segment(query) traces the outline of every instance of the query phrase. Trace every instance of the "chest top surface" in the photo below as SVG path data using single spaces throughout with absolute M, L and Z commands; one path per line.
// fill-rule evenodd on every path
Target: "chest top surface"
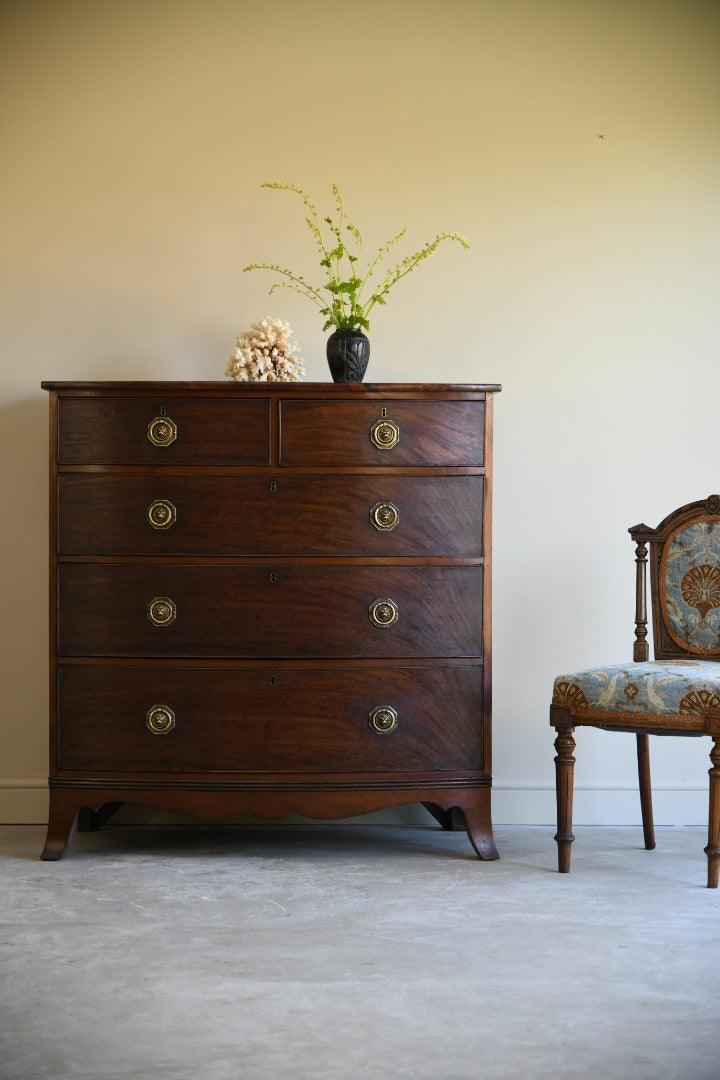
M 158 380 L 120 381 L 76 380 L 70 381 L 46 380 L 41 383 L 42 388 L 49 391 L 95 394 L 118 393 L 146 393 L 160 390 L 213 396 L 219 394 L 254 396 L 283 395 L 337 398 L 382 396 L 390 394 L 416 395 L 451 393 L 492 393 L 501 391 L 501 384 L 479 383 L 466 384 L 440 383 L 344 383 L 304 382 L 300 383 L 278 382 L 259 382 L 235 383 L 228 381 L 162 381 Z

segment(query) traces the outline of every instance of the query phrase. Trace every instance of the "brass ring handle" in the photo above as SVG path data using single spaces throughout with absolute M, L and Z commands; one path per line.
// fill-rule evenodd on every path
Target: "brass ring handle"
M 392 706 L 376 706 L 369 714 L 368 722 L 370 727 L 373 732 L 379 735 L 385 735 L 390 733 L 396 729 L 398 725 L 398 713 Z
M 397 621 L 399 614 L 398 606 L 392 599 L 386 598 L 378 598 L 372 602 L 369 608 L 369 617 L 371 622 L 376 626 L 382 628 L 391 626 Z
M 147 507 L 147 520 L 151 527 L 160 531 L 169 529 L 175 524 L 177 515 L 176 507 L 169 500 L 163 499 L 155 500 Z
M 147 617 L 152 624 L 159 627 L 164 627 L 170 625 L 175 619 L 177 615 L 177 610 L 175 602 L 171 598 L 164 596 L 156 596 L 149 603 L 147 607 Z
M 165 415 L 161 415 L 152 419 L 147 426 L 147 437 L 152 444 L 159 447 L 166 447 L 172 444 L 177 438 L 177 424 L 169 417 Z
M 391 420 L 383 418 L 374 423 L 370 429 L 370 439 L 375 447 L 382 450 L 394 447 L 399 442 L 399 427 Z
M 175 715 L 172 709 L 168 706 L 161 704 L 157 704 L 150 707 L 146 713 L 146 726 L 151 733 L 155 735 L 166 735 L 175 729 Z
M 391 531 L 399 524 L 399 511 L 396 505 L 390 501 L 377 501 L 370 510 L 370 523 L 379 531 Z

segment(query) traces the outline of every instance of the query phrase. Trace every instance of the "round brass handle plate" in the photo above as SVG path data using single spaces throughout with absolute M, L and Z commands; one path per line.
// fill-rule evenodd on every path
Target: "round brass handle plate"
M 379 501 L 370 509 L 370 520 L 372 525 L 379 531 L 391 531 L 399 524 L 399 511 L 396 505 L 390 501 Z
M 152 444 L 159 447 L 166 447 L 172 444 L 177 438 L 177 425 L 169 416 L 161 415 L 152 419 L 148 425 L 147 430 L 147 437 Z
M 150 707 L 146 713 L 146 726 L 151 733 L 155 735 L 166 735 L 175 729 L 175 715 L 173 711 L 169 706 L 158 704 Z
M 385 735 L 390 733 L 396 729 L 398 725 L 398 713 L 392 706 L 377 706 L 370 712 L 368 720 L 371 730 L 375 733 L 381 735 Z
M 161 500 L 155 500 L 147 507 L 147 520 L 151 527 L 160 531 L 169 529 L 175 524 L 177 516 L 176 508 L 169 500 L 163 499 Z
M 371 621 L 375 626 L 383 628 L 391 626 L 397 621 L 399 614 L 399 610 L 397 605 L 392 599 L 386 598 L 378 598 L 369 606 L 369 617 Z
M 381 450 L 393 448 L 399 442 L 399 428 L 392 420 L 386 419 L 380 419 L 373 424 L 370 429 L 370 439 L 374 446 Z
M 147 607 L 147 617 L 152 624 L 161 627 L 169 626 L 175 619 L 177 615 L 177 610 L 175 602 L 170 597 L 160 596 L 156 596 L 149 603 Z

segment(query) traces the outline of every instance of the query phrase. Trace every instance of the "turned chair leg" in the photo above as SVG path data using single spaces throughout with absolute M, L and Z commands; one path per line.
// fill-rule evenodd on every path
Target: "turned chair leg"
M 649 737 L 647 733 L 636 733 L 640 800 L 645 848 L 650 851 L 656 847 L 655 840 L 652 799 L 649 748 Z
M 713 745 L 710 755 L 712 766 L 709 772 L 709 811 L 708 844 L 704 850 L 708 858 L 708 888 L 717 888 L 720 872 L 720 734 L 713 735 Z
M 558 869 L 560 873 L 568 873 L 570 869 L 571 853 L 571 846 L 575 838 L 572 832 L 573 788 L 575 758 L 573 754 L 576 745 L 573 736 L 574 727 L 570 726 L 558 726 L 555 747 L 557 754 L 555 758 L 556 774 L 557 832 L 555 836 L 558 846 Z

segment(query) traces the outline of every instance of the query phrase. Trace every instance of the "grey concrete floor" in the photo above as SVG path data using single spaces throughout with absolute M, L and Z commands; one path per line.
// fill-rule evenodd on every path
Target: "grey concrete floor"
M 551 828 L 497 827 L 501 861 L 483 864 L 474 857 L 464 834 L 425 828 L 349 824 L 239 827 L 108 825 L 102 832 L 79 834 L 72 853 L 56 864 L 37 861 L 45 830 L 35 826 L 0 827 L 0 1077 L 4 1080 L 139 1080 L 147 1077 L 171 1080 L 385 1080 L 496 1080 L 560 1078 L 718 1080 L 720 1068 L 716 1013 L 720 979 L 720 892 L 705 889 L 704 831 L 696 828 L 659 829 L 657 850 L 645 852 L 639 828 L 577 828 L 571 875 L 557 875 Z

